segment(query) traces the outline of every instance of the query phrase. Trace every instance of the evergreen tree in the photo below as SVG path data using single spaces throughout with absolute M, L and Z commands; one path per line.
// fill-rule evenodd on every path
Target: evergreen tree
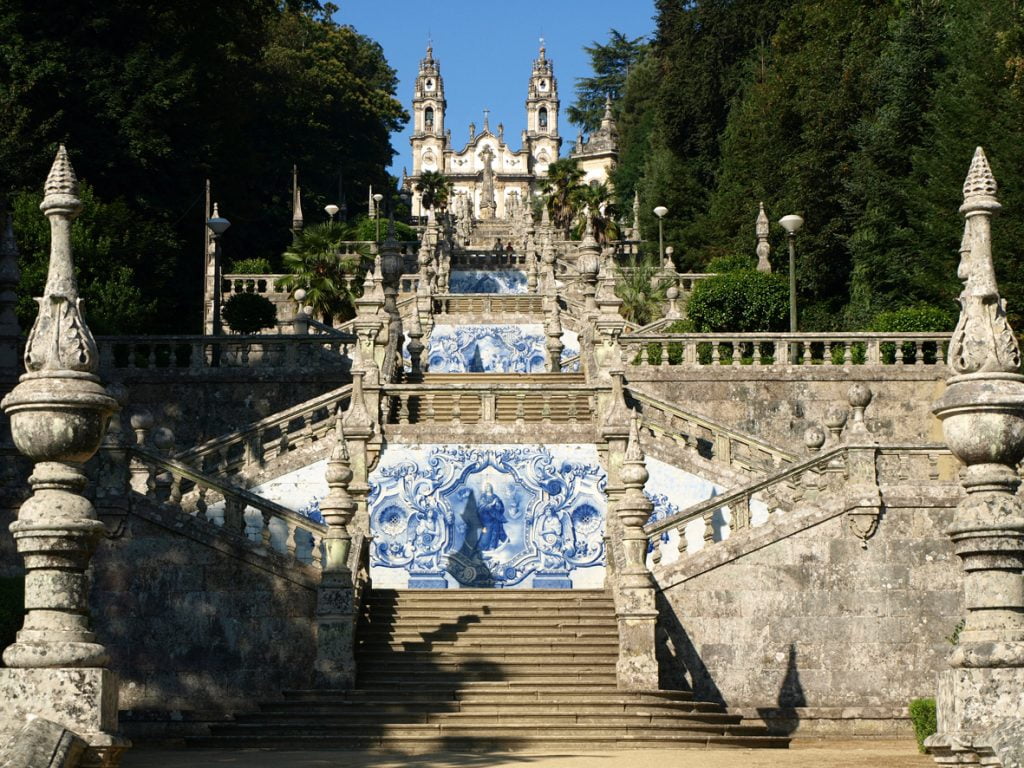
M 567 115 L 571 122 L 578 125 L 586 132 L 593 132 L 599 128 L 604 111 L 606 96 L 617 102 L 623 92 L 628 74 L 640 59 L 645 48 L 642 37 L 631 39 L 617 30 L 610 29 L 608 43 L 601 44 L 596 42 L 584 48 L 590 59 L 593 75 L 577 79 L 575 88 L 577 101 L 568 108 Z

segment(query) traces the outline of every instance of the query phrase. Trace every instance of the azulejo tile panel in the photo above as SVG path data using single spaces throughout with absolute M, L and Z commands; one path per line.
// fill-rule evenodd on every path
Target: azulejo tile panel
M 371 557 L 371 574 L 376 586 L 402 587 L 588 588 L 603 585 L 605 556 L 606 478 L 593 445 L 430 445 L 389 447 L 371 476 L 370 525 L 374 538 Z
M 543 325 L 538 323 L 492 325 L 436 325 L 430 334 L 427 359 L 427 371 L 449 373 L 540 373 L 546 370 L 545 334 Z M 579 356 L 579 342 L 576 333 L 565 331 L 561 336 L 565 348 L 562 354 L 563 359 Z
M 526 294 L 528 289 L 527 285 L 528 281 L 526 272 L 521 270 L 452 270 L 449 277 L 449 292 L 453 294 L 474 293 L 499 294 Z

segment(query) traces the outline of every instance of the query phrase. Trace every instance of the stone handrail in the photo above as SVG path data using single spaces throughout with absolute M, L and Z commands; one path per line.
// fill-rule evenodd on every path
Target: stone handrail
M 571 379 L 548 383 L 512 374 L 503 377 L 491 376 L 486 380 L 476 379 L 476 375 L 467 375 L 455 385 L 438 383 L 388 385 L 384 387 L 386 421 L 391 424 L 535 423 L 587 424 L 592 422 L 596 406 L 597 387 L 581 383 L 568 383 L 579 378 L 572 374 L 567 374 Z
M 233 432 L 217 437 L 176 455 L 176 460 L 196 468 L 201 472 L 223 476 L 243 471 L 253 465 L 260 465 L 293 449 L 327 437 L 335 427 L 335 415 L 340 405 L 346 405 L 351 396 L 351 385 L 346 385 L 245 426 Z
M 899 462 L 915 455 L 925 457 L 929 464 L 929 482 L 936 482 L 939 476 L 938 457 L 949 452 L 943 445 L 866 445 L 844 444 L 812 455 L 800 462 L 788 465 L 776 473 L 690 506 L 674 515 L 644 525 L 644 531 L 657 554 L 658 542 L 662 535 L 674 530 L 678 532 L 680 554 L 686 550 L 685 528 L 692 522 L 702 519 L 704 526 L 704 540 L 706 545 L 713 541 L 713 516 L 728 507 L 731 514 L 729 525 L 732 532 L 749 527 L 751 519 L 751 501 L 756 493 L 763 496 L 771 514 L 773 505 L 787 496 L 795 497 L 801 487 L 821 488 L 825 485 L 821 478 L 829 471 L 843 472 L 848 452 L 852 449 L 873 449 L 880 483 L 884 480 L 884 462 L 895 458 Z M 898 472 L 894 479 L 898 484 L 908 479 L 904 473 Z
M 578 324 L 586 313 L 585 305 L 583 301 L 571 298 L 561 293 L 558 298 L 563 308 L 564 315 Z M 641 326 L 633 322 L 627 320 L 623 320 L 624 328 L 624 333 L 634 334 L 640 330 Z
M 329 340 L 286 334 L 245 335 L 223 335 L 101 336 L 96 338 L 101 368 L 126 370 L 163 369 L 182 372 L 205 371 L 214 368 L 277 368 L 284 369 L 323 365 L 348 367 L 351 362 L 349 354 L 355 343 L 355 336 L 340 335 Z
M 747 472 L 764 473 L 796 462 L 798 457 L 794 453 L 778 448 L 763 440 L 699 415 L 688 412 L 674 405 L 629 386 L 627 392 L 630 398 L 640 404 L 643 423 L 645 427 L 674 439 L 682 437 L 686 447 L 715 462 Z
M 919 366 L 943 364 L 949 333 L 701 333 L 669 334 L 633 333 L 621 339 L 626 364 L 641 367 L 662 367 L 741 366 L 819 365 L 830 366 L 868 365 Z
M 192 516 L 219 524 L 222 532 L 247 539 L 266 551 L 275 551 L 317 568 L 322 567 L 322 545 L 327 527 L 285 507 L 200 472 L 180 461 L 136 447 L 129 450 L 131 457 L 140 461 L 150 470 L 147 496 L 161 503 L 166 503 Z M 224 504 L 222 517 L 210 512 L 211 500 L 215 503 L 221 500 Z

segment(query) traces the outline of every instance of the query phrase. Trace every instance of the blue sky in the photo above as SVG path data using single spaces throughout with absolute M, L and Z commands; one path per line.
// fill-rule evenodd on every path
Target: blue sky
M 467 140 L 470 120 L 482 127 L 484 108 L 490 109 L 492 131 L 502 121 L 510 144 L 518 149 L 520 132 L 525 128 L 525 98 L 532 60 L 537 56 L 539 37 L 545 38 L 548 56 L 554 63 L 561 104 L 559 128 L 563 139 L 563 156 L 578 132 L 565 118 L 566 109 L 574 100 L 575 78 L 590 75 L 589 61 L 583 47 L 596 41 L 605 42 L 612 27 L 631 37 L 648 36 L 653 30 L 654 0 L 512 0 L 508 2 L 441 0 L 429 4 L 416 0 L 341 0 L 336 20 L 350 25 L 380 43 L 391 66 L 398 70 L 398 97 L 408 110 L 411 105 L 412 87 L 429 38 L 433 40 L 435 58 L 440 61 L 448 105 L 446 127 L 451 128 L 454 144 L 460 149 Z M 397 152 L 390 171 L 399 176 L 403 166 L 411 167 L 408 128 L 392 136 L 392 146 Z

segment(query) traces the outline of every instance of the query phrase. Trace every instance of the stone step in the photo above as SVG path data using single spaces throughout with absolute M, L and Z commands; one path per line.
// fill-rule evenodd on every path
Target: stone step
M 423 685 L 412 691 L 408 686 L 380 687 L 373 689 L 354 689 L 345 691 L 293 690 L 284 692 L 282 701 L 268 704 L 332 705 L 353 702 L 371 703 L 377 701 L 391 701 L 399 698 L 403 701 L 428 702 L 432 701 L 443 702 L 453 701 L 486 704 L 542 704 L 546 706 L 560 704 L 575 706 L 597 703 L 686 704 L 701 708 L 721 710 L 720 705 L 709 702 L 696 702 L 689 691 L 631 692 L 625 696 L 616 686 L 604 684 L 596 685 L 548 686 L 542 689 L 525 688 L 519 685 L 471 682 L 461 687 L 438 685 Z
M 562 712 L 516 712 L 408 711 L 388 714 L 386 727 L 380 717 L 382 711 L 375 708 L 367 711 L 339 712 L 318 714 L 298 712 L 250 715 L 237 717 L 234 723 L 221 725 L 218 732 L 231 731 L 234 725 L 248 727 L 263 726 L 268 729 L 303 728 L 313 733 L 327 729 L 352 730 L 358 726 L 394 729 L 410 726 L 439 727 L 444 730 L 489 726 L 530 728 L 537 730 L 562 730 L 566 728 L 583 726 L 633 729 L 642 728 L 656 730 L 676 728 L 687 730 L 712 732 L 735 731 L 741 728 L 752 733 L 758 729 L 750 726 L 739 726 L 742 717 L 719 713 L 689 714 L 683 723 L 677 713 L 626 712 L 584 713 Z
M 566 617 L 595 618 L 606 620 L 614 620 L 614 611 L 602 606 L 512 605 L 459 606 L 443 605 L 434 606 L 416 603 L 396 609 L 390 608 L 386 609 L 370 606 L 368 619 L 371 623 L 375 620 L 404 621 L 413 617 L 426 617 L 439 621 L 455 621 L 469 616 L 490 622 L 527 617 L 549 618 L 553 619 Z
M 487 621 L 475 616 L 466 617 L 461 624 L 457 618 L 437 617 L 425 611 L 420 613 L 406 615 L 399 619 L 385 622 L 372 620 L 363 622 L 359 629 L 371 632 L 376 630 L 392 632 L 396 630 L 406 631 L 463 632 L 470 630 L 514 630 L 543 629 L 572 631 L 577 630 L 592 630 L 596 628 L 611 630 L 618 628 L 614 618 L 595 616 L 539 616 L 528 614 L 512 617 L 502 617 Z
M 514 639 L 504 635 L 489 637 L 465 637 L 454 640 L 425 640 L 419 636 L 405 640 L 394 640 L 381 637 L 358 642 L 359 654 L 396 652 L 409 653 L 428 652 L 439 655 L 469 651 L 477 651 L 484 652 L 495 649 L 504 649 L 511 644 L 522 652 L 539 653 L 553 653 L 565 650 L 565 643 L 541 636 L 520 636 Z M 583 652 L 602 652 L 618 654 L 617 637 L 611 636 L 606 638 L 574 638 L 573 647 Z
M 439 716 L 451 714 L 497 717 L 545 717 L 552 714 L 565 715 L 677 717 L 681 714 L 706 722 L 740 723 L 740 716 L 728 714 L 720 706 L 707 702 L 658 702 L 598 701 L 587 703 L 563 701 L 540 702 L 533 700 L 519 702 L 493 697 L 477 700 L 417 701 L 393 696 L 389 699 L 359 700 L 355 699 L 330 703 L 299 701 L 287 701 L 261 704 L 259 712 L 237 716 L 237 722 L 264 721 L 268 718 L 353 717 L 370 717 L 379 719 L 381 715 Z
M 485 682 L 540 686 L 564 685 L 570 682 L 585 682 L 611 684 L 615 682 L 616 676 L 614 670 L 585 670 L 559 673 L 531 674 L 527 670 L 520 674 L 510 674 L 507 670 L 485 669 L 465 669 L 455 672 L 417 672 L 414 679 L 410 679 L 410 674 L 401 670 L 371 671 L 359 670 L 357 677 L 359 684 L 364 687 L 371 685 L 402 685 L 411 688 L 428 683 L 463 684 L 469 682 Z
M 614 651 L 603 651 L 591 652 L 563 648 L 542 654 L 530 651 L 500 649 L 496 650 L 460 649 L 441 654 L 430 651 L 405 651 L 397 652 L 360 650 L 358 657 L 360 667 L 370 666 L 375 667 L 400 665 L 428 670 L 437 665 L 448 666 L 466 664 L 494 663 L 513 668 L 523 665 L 543 666 L 584 665 L 614 665 L 619 655 Z
M 187 739 L 188 746 L 197 748 L 242 749 L 320 749 L 356 747 L 370 749 L 399 750 L 405 753 L 414 754 L 441 750 L 470 752 L 576 750 L 598 751 L 620 749 L 736 748 L 740 749 L 787 748 L 790 740 L 786 737 L 759 735 L 741 735 L 693 733 L 621 733 L 617 730 L 601 729 L 588 735 L 584 733 L 556 734 L 533 734 L 516 729 L 515 733 L 498 736 L 483 733 L 463 736 L 450 733 L 403 735 L 383 735 L 365 732 L 357 735 L 319 734 L 272 735 L 259 733 L 234 734 L 211 737 Z

